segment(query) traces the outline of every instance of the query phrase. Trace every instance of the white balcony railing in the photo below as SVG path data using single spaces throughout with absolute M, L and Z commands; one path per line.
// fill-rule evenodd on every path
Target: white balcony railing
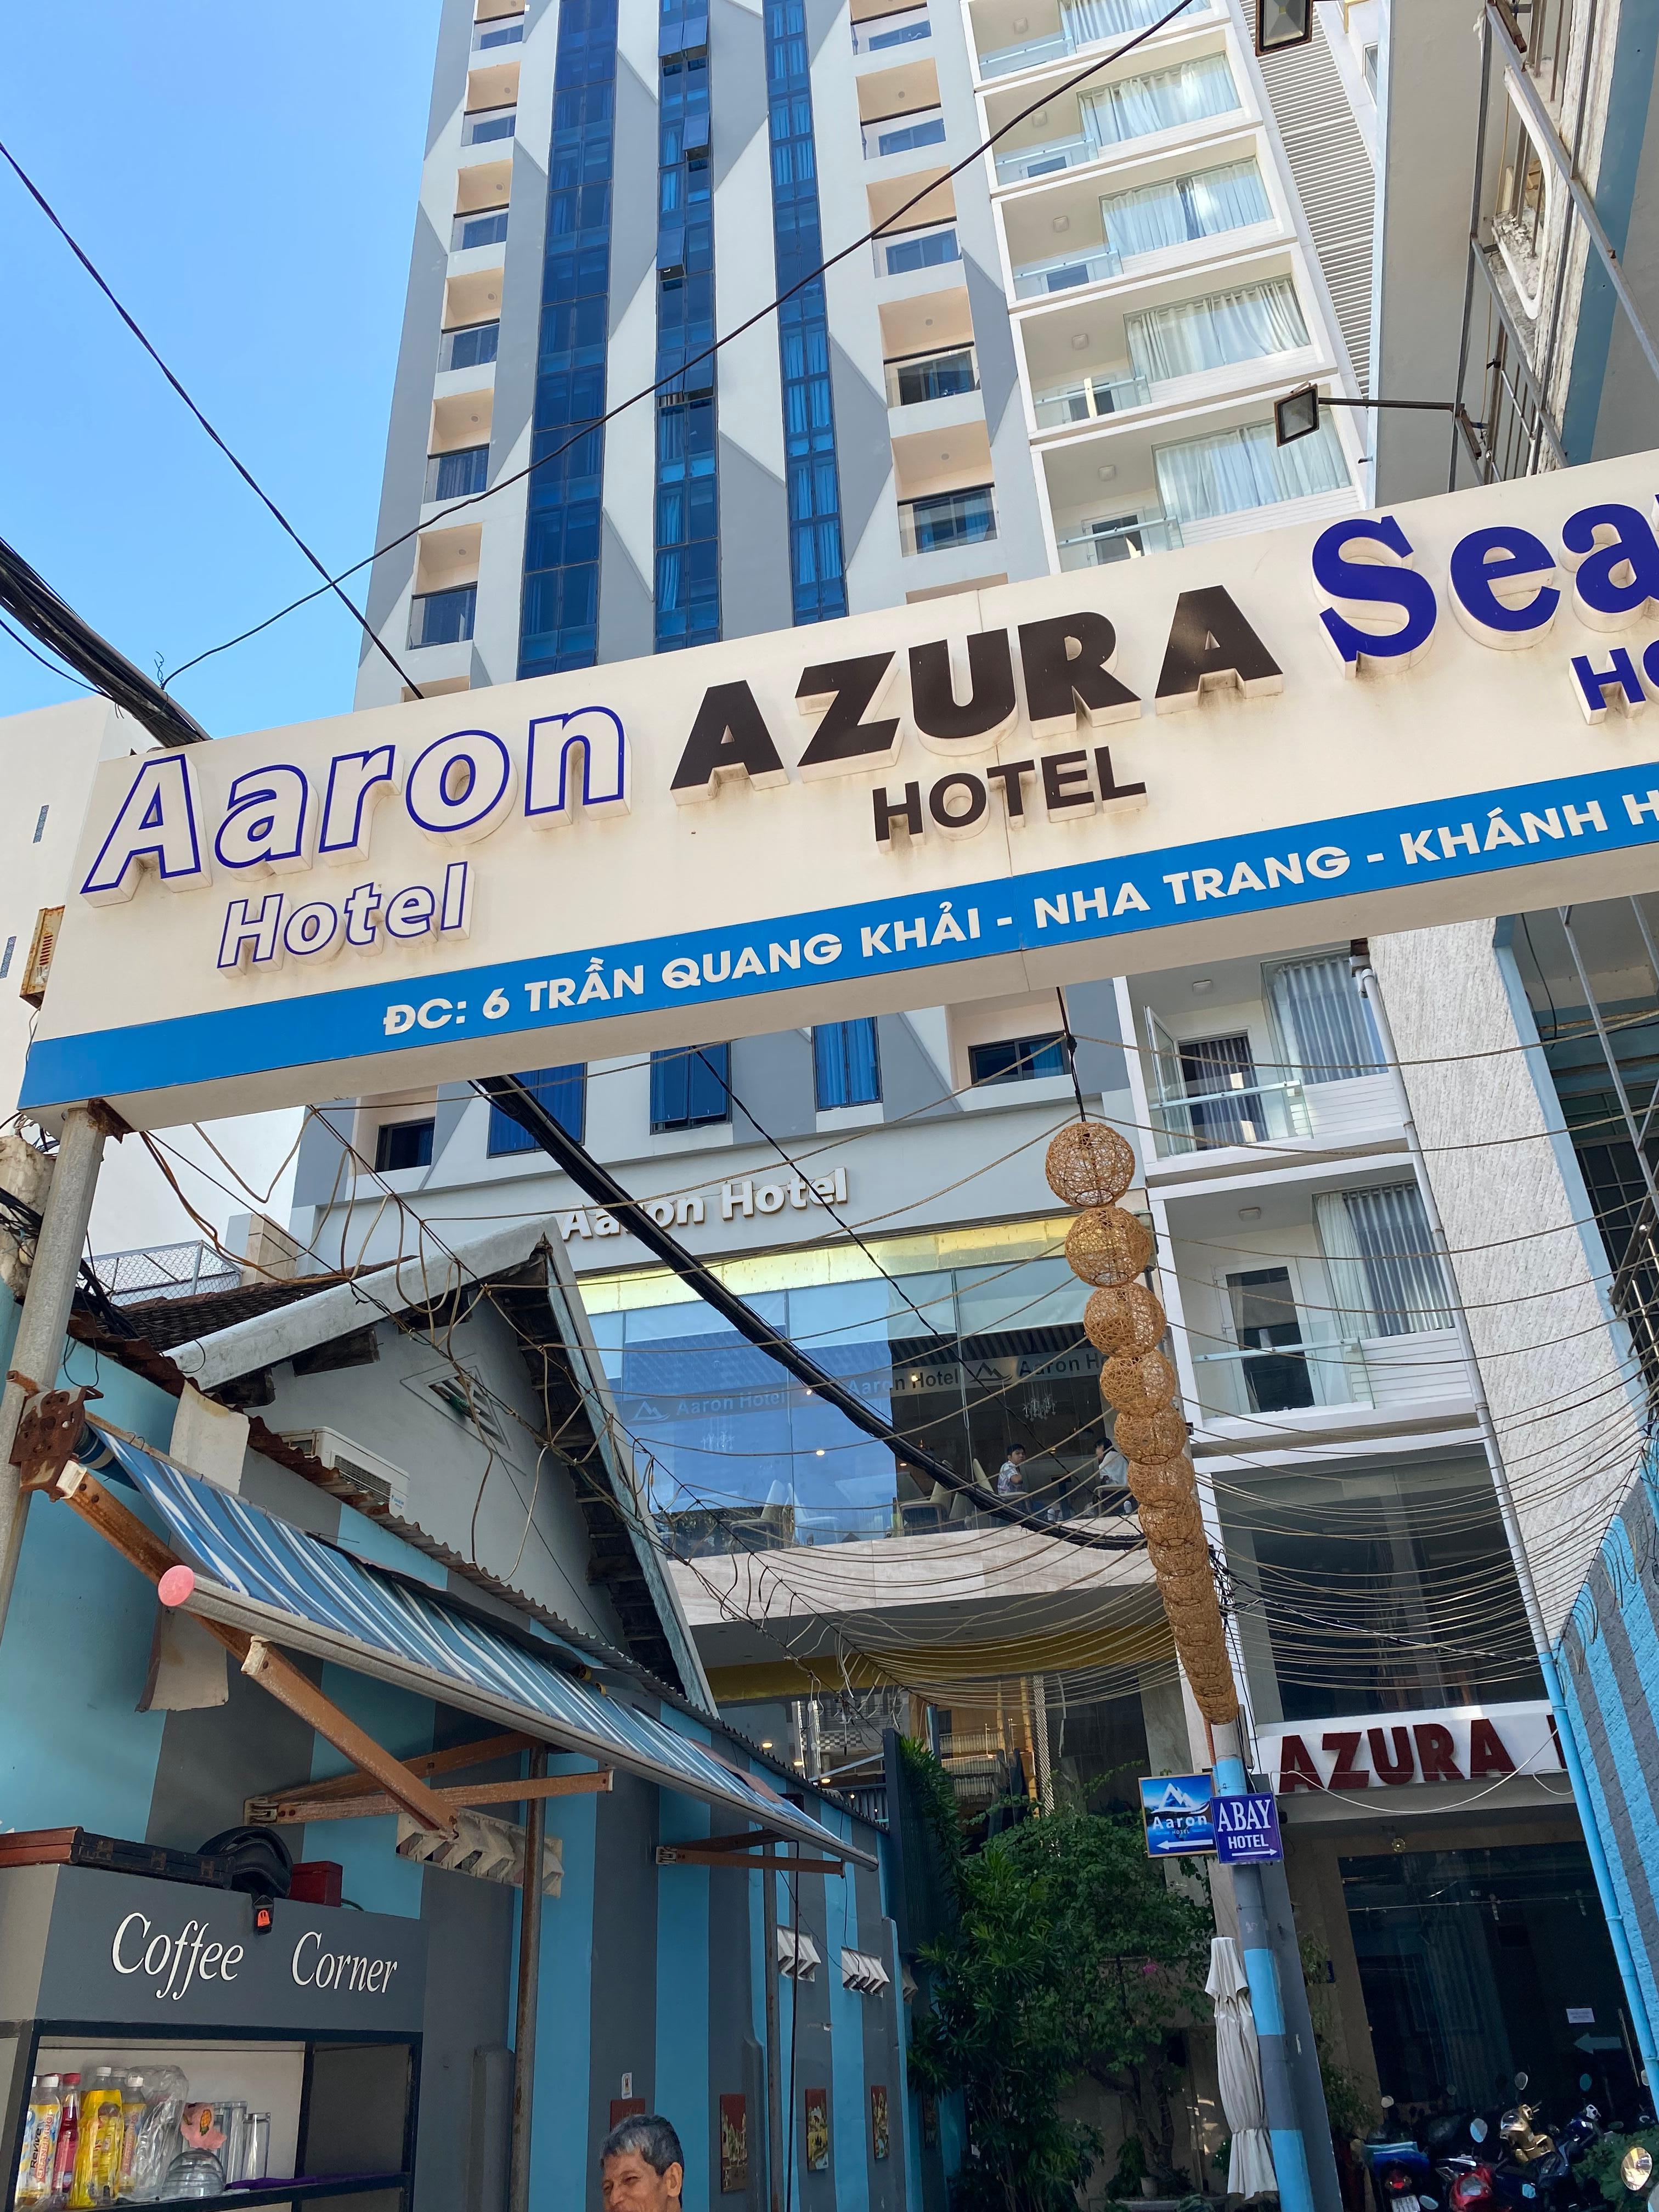
M 1051 428 L 1122 412 L 1148 404 L 1151 392 L 1146 379 L 1132 370 L 1088 376 L 1079 384 L 1035 397 L 1034 410 L 1038 428 Z
M 1178 549 L 1183 544 L 1180 525 L 1172 518 L 1156 517 L 1105 525 L 1060 540 L 1058 548 L 1062 572 L 1109 564 L 1162 550 Z

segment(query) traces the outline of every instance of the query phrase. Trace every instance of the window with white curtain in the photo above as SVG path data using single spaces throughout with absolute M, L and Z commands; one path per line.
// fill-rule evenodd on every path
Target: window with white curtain
M 1085 135 L 1097 146 L 1112 145 L 1238 110 L 1241 103 L 1226 58 L 1219 52 L 1202 56 L 1166 69 L 1131 76 L 1079 95 L 1079 106 Z
M 1152 382 L 1167 381 L 1249 360 L 1291 352 L 1308 346 L 1309 334 L 1291 279 L 1283 276 L 1125 316 L 1125 331 L 1131 362 L 1137 373 Z
M 1255 159 L 1249 158 L 1102 198 L 1101 210 L 1107 240 L 1124 258 L 1160 251 L 1206 237 L 1272 221 L 1273 209 Z
M 1454 1321 L 1419 1193 L 1415 1183 L 1395 1183 L 1366 1189 L 1316 1194 L 1314 1203 L 1317 1230 L 1345 1332 L 1364 1337 L 1390 1337 L 1453 1328 Z
M 1323 419 L 1317 432 L 1282 447 L 1276 446 L 1272 422 L 1246 426 L 1153 448 L 1153 459 L 1164 511 L 1186 524 L 1341 489 L 1351 483 L 1346 462 L 1332 422 Z
M 1370 1008 L 1353 978 L 1347 957 L 1340 954 L 1280 963 L 1268 970 L 1271 1001 L 1284 1041 L 1300 1079 L 1309 1085 L 1374 1074 L 1384 1066 Z
M 1060 11 L 1062 28 L 1069 50 L 1146 28 L 1164 14 L 1166 0 L 1064 0 Z M 1208 13 L 1208 0 L 1189 0 L 1181 14 Z

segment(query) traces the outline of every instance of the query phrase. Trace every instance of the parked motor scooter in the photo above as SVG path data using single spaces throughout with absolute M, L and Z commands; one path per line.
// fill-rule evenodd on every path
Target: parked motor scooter
M 1388 2137 L 1385 2132 L 1394 2100 L 1384 2097 L 1384 2123 L 1364 2142 L 1364 2154 L 1370 2173 L 1377 2212 L 1441 2212 L 1441 2200 L 1431 2192 L 1432 2163 L 1416 2140 L 1401 2136 Z
M 1573 2212 L 1581 2202 L 1575 2168 L 1601 2132 L 1601 2116 L 1595 2106 L 1586 2103 L 1556 2136 L 1539 2126 L 1540 2107 L 1521 2102 L 1502 2113 L 1498 2131 L 1503 2151 L 1492 2170 L 1492 2191 L 1498 2205 L 1522 2212 Z M 1598 2189 L 1583 2199 L 1585 2210 L 1601 2203 Z M 1528 2076 L 1520 2073 L 1514 2078 L 1518 2092 L 1528 2087 Z

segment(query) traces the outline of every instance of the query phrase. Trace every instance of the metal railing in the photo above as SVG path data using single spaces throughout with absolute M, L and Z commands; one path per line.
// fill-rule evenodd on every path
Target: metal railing
M 1054 428 L 1118 413 L 1149 404 L 1150 392 L 1146 379 L 1133 371 L 1089 375 L 1076 386 L 1036 396 L 1033 402 L 1038 428 Z
M 1351 1337 L 1304 1340 L 1281 1346 L 1243 1347 L 1194 1355 L 1194 1367 L 1214 1367 L 1237 1371 L 1243 1405 L 1222 1408 L 1206 1397 L 1203 1376 L 1199 1376 L 1200 1410 L 1224 1418 L 1260 1412 L 1295 1411 L 1303 1404 L 1322 1407 L 1351 1405 L 1375 1407 L 1376 1401 L 1359 1339 Z M 1304 1371 L 1310 1389 L 1307 1400 L 1298 1400 L 1294 1394 L 1269 1387 L 1267 1362 L 1286 1363 Z M 1252 1385 L 1252 1367 L 1259 1379 Z
M 997 537 L 997 521 L 993 487 L 988 484 L 959 491 L 899 501 L 898 511 L 902 550 L 906 556 L 947 550 L 956 546 L 992 541 Z
M 1526 0 L 1513 5 L 1510 0 L 1497 0 L 1498 10 L 1523 57 L 1523 64 L 1550 112 L 1559 118 L 1566 89 L 1573 34 L 1581 0 Z
M 1141 0 L 1138 22 L 1126 22 L 1120 30 L 1095 38 L 1078 39 L 1066 27 L 1044 38 L 994 51 L 978 57 L 978 71 L 981 79 L 1011 73 L 1052 58 L 1086 52 L 1118 39 L 1121 30 L 1144 28 L 1152 23 L 1162 11 L 1155 0 Z M 1191 0 L 1182 16 L 1212 13 L 1212 0 Z
M 1217 1092 L 1192 1094 L 1151 1103 L 1158 1154 L 1164 1157 L 1205 1150 L 1246 1146 L 1310 1134 L 1311 1127 L 1301 1081 L 1241 1082 Z
M 1154 517 L 1068 537 L 1059 541 L 1060 567 L 1064 571 L 1101 566 L 1161 550 L 1178 549 L 1183 544 L 1180 526 L 1173 518 Z
M 203 1241 L 197 1240 L 97 1255 L 93 1260 L 94 1271 L 113 1304 L 123 1304 L 160 1299 L 183 1298 L 240 1287 L 241 1266 Z
M 1099 247 L 1026 265 L 1014 271 L 1016 298 L 1041 296 L 1107 280 L 1121 273 L 1121 260 L 1115 248 L 1107 243 Z
M 931 23 L 926 5 L 908 7 L 886 14 L 854 21 L 851 27 L 853 50 L 856 55 L 884 51 L 931 38 Z
M 887 398 L 890 408 L 908 406 L 972 392 L 979 388 L 976 351 L 972 343 L 908 356 L 896 357 L 884 363 Z
M 1083 165 L 1097 158 L 1102 149 L 1083 135 L 995 155 L 999 182 L 1016 182 Z
M 928 108 L 905 112 L 873 120 L 861 125 L 862 150 L 865 160 L 880 159 L 944 143 L 946 130 L 942 108 L 936 105 Z

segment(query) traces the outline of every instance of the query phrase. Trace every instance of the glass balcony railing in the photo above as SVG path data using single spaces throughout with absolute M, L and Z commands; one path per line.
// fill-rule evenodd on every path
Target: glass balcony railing
M 1052 59 L 1087 52 L 1133 31 L 1145 29 L 1153 24 L 1163 11 L 1159 0 L 1108 0 L 1088 8 L 1066 5 L 1062 0 L 1060 28 L 1047 36 L 980 55 L 977 67 L 981 79 L 1013 73 Z M 1182 16 L 1211 13 L 1210 0 L 1189 0 Z
M 476 26 L 472 44 L 473 52 L 493 50 L 522 43 L 525 33 L 525 20 L 521 15 L 514 19 L 485 21 Z
M 908 406 L 972 392 L 979 388 L 975 349 L 971 345 L 893 359 L 884 364 L 889 408 Z
M 986 485 L 968 489 L 900 501 L 898 510 L 902 552 L 909 556 L 947 550 L 954 546 L 991 541 L 998 536 L 993 486 Z
M 1303 1340 L 1194 1354 L 1200 1416 L 1226 1418 L 1336 1406 L 1375 1406 L 1377 1401 L 1359 1338 Z
M 931 24 L 926 5 L 911 7 L 854 22 L 851 27 L 853 48 L 856 55 L 890 50 L 931 38 Z
M 1172 518 L 1153 518 L 1111 523 L 1058 541 L 1060 570 L 1070 571 L 1139 557 L 1148 553 L 1180 548 L 1182 543 L 1180 525 Z
M 981 79 L 1012 73 L 1077 51 L 1064 32 L 1056 32 L 1049 36 L 993 52 L 979 58 L 979 72 Z
M 960 261 L 961 252 L 953 222 L 878 238 L 873 241 L 877 276 L 897 276 Z
M 1024 299 L 1053 294 L 1106 280 L 1121 274 L 1121 261 L 1115 249 L 1108 244 L 1100 246 L 1030 264 L 1015 270 L 1015 297 Z
M 493 321 L 445 331 L 441 337 L 439 365 L 441 372 L 480 368 L 492 364 L 497 360 L 500 322 Z
M 463 122 L 462 143 L 464 147 L 511 139 L 514 136 L 516 112 L 514 106 L 479 111 L 467 114 Z
M 1146 379 L 1131 371 L 1087 377 L 1076 386 L 1037 396 L 1033 402 L 1037 427 L 1052 428 L 1117 413 L 1148 404 L 1149 387 Z
M 508 210 L 504 207 L 454 217 L 451 251 L 465 251 L 505 242 L 507 234 Z
M 1097 159 L 1102 149 L 1086 137 L 1080 136 L 996 155 L 998 181 L 1006 184 L 1028 179 L 1084 164 Z
M 476 612 L 477 585 L 470 585 L 416 596 L 412 600 L 409 641 L 410 649 L 471 641 L 473 636 Z
M 424 496 L 428 503 L 471 496 L 487 488 L 489 447 L 487 444 L 429 456 Z
M 936 107 L 879 119 L 862 125 L 862 144 L 864 158 L 869 160 L 907 153 L 944 143 L 946 130 L 941 109 Z
M 1311 1127 L 1301 1081 L 1247 1082 L 1241 1077 L 1231 1087 L 1154 1102 L 1151 1107 L 1158 1156 L 1170 1157 L 1204 1150 L 1258 1145 L 1308 1135 Z

